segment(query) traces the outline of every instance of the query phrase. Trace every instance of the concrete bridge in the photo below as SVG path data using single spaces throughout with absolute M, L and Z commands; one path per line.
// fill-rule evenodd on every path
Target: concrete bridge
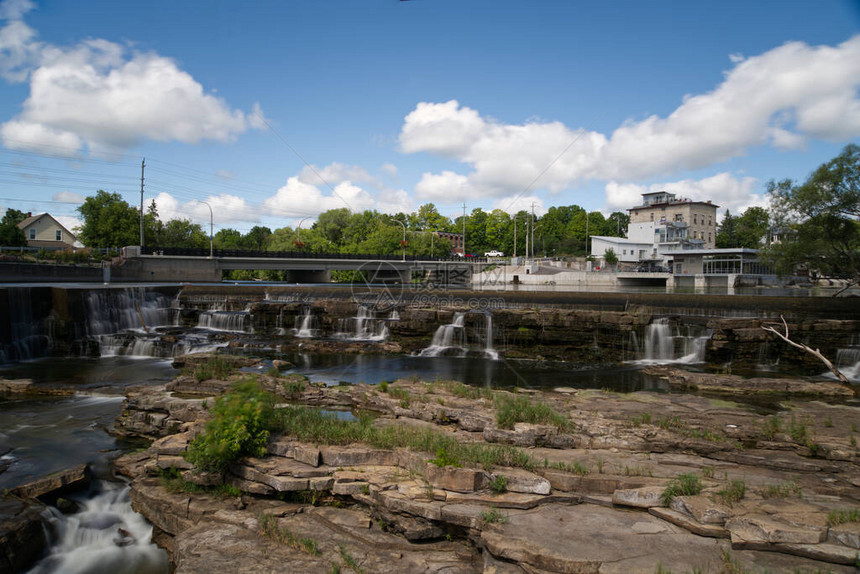
M 285 281 L 299 283 L 325 283 L 331 281 L 331 272 L 336 270 L 361 271 L 368 283 L 410 283 L 414 277 L 441 286 L 466 287 L 470 285 L 472 270 L 485 262 L 473 262 L 460 259 L 421 259 L 409 256 L 334 254 L 312 254 L 301 252 L 279 252 L 232 250 L 215 250 L 210 258 L 209 249 L 169 249 L 157 250 L 135 247 L 128 247 L 123 250 L 124 260 L 120 268 L 115 268 L 124 277 L 134 276 L 141 281 L 161 281 L 220 282 L 224 270 L 276 270 L 286 272 Z

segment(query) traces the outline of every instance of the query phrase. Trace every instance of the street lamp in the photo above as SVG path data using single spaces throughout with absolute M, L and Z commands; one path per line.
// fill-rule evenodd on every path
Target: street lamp
M 212 258 L 214 249 L 213 246 L 214 221 L 213 211 L 211 205 L 204 201 L 200 200 L 196 200 L 197 202 L 205 205 L 209 208 L 210 214 L 210 253 L 209 257 Z
M 296 229 L 296 238 L 294 242 L 295 247 L 299 249 L 303 247 L 304 243 L 300 239 L 300 231 L 302 223 L 311 217 L 306 217 L 301 219 Z
M 403 238 L 401 242 L 402 250 L 402 261 L 406 262 L 405 261 L 405 250 L 407 242 L 406 241 L 406 227 L 404 223 L 397 219 L 393 220 L 403 227 Z

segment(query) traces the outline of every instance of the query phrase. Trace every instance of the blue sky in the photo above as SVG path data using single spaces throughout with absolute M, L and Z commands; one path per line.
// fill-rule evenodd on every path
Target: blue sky
M 535 204 L 538 213 L 553 205 L 577 204 L 607 213 L 635 205 L 641 193 L 665 188 L 692 199 L 708 199 L 736 213 L 763 202 L 768 179 L 801 178 L 860 136 L 860 5 L 856 1 L 582 2 L 451 0 L 362 0 L 314 2 L 151 1 L 146 3 L 3 0 L 0 7 L 0 207 L 54 214 L 71 225 L 78 202 L 98 189 L 120 192 L 131 204 L 139 203 L 140 159 L 147 157 L 145 203 L 156 200 L 162 218 L 181 217 L 208 224 L 207 200 L 214 208 L 216 228 L 284 227 L 337 206 L 397 213 L 433 201 L 446 216 L 475 208 L 517 210 Z

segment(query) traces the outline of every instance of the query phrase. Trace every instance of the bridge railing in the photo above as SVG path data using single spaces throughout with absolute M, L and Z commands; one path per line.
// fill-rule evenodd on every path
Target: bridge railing
M 334 253 L 312 253 L 304 251 L 274 251 L 227 249 L 217 249 L 213 251 L 213 257 L 248 258 L 310 259 L 366 260 L 403 261 L 403 255 L 356 254 Z M 143 255 L 181 256 L 192 257 L 208 257 L 210 253 L 208 248 L 161 248 L 145 247 L 141 250 Z M 455 261 L 462 262 L 463 258 L 455 257 L 431 257 L 408 255 L 404 258 L 408 261 Z

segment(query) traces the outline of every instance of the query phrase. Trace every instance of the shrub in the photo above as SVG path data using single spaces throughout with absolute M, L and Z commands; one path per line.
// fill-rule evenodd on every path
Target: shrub
M 802 496 L 802 490 L 796 481 L 792 480 L 773 485 L 768 485 L 763 488 L 761 492 L 761 496 L 766 499 L 777 498 L 790 498 L 794 497 L 799 498 Z
M 717 494 L 725 505 L 731 506 L 742 499 L 745 494 L 745 482 L 738 480 L 732 480 L 725 489 L 721 490 Z
M 213 419 L 208 422 L 204 431 L 190 443 L 186 456 L 187 460 L 202 470 L 223 472 L 230 463 L 243 456 L 264 456 L 274 413 L 274 396 L 262 390 L 256 380 L 248 379 L 234 384 L 228 392 L 218 398 L 212 410 Z
M 494 493 L 499 494 L 506 492 L 507 488 L 507 478 L 503 475 L 499 475 L 497 474 L 490 480 L 489 487 Z
M 828 513 L 827 522 L 828 526 L 835 526 L 846 523 L 852 522 L 860 522 L 860 508 L 857 508 L 849 510 L 835 510 Z
M 497 508 L 493 507 L 488 511 L 482 511 L 479 517 L 482 522 L 486 524 L 491 524 L 495 523 L 502 524 L 506 524 L 508 521 L 508 516 Z
M 224 379 L 233 371 L 234 367 L 233 363 L 229 358 L 218 355 L 209 356 L 206 361 L 190 365 L 186 365 L 182 370 L 182 375 L 187 375 L 194 376 L 198 382 L 211 379 Z
M 697 475 L 691 474 L 680 474 L 675 477 L 667 486 L 661 496 L 661 500 L 664 506 L 669 506 L 673 498 L 677 496 L 691 496 L 701 493 L 703 486 Z

